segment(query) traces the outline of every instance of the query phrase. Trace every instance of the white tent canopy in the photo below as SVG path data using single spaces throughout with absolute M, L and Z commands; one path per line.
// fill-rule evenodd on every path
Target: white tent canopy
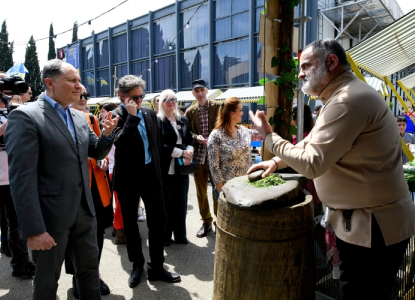
M 197 101 L 195 100 L 197 99 L 193 96 L 192 91 L 182 91 L 177 93 L 176 92 L 176 96 L 178 100 L 178 101 L 189 102 Z M 208 90 L 207 97 L 208 99 L 213 100 L 222 93 L 220 89 L 211 89 L 213 90 Z
M 87 102 L 88 105 L 94 105 L 99 104 L 104 101 L 109 99 L 109 97 L 99 97 L 95 98 L 92 98 L 89 100 Z
M 411 89 L 415 87 L 415 73 L 413 73 L 400 80 L 403 85 L 408 89 Z
M 240 99 L 241 101 L 246 102 L 255 102 L 259 100 L 263 95 L 264 97 L 264 87 L 262 86 L 258 86 L 254 87 L 240 88 L 235 88 L 229 89 L 214 100 L 221 101 L 223 101 L 231 97 L 236 97 Z
M 388 76 L 405 68 L 415 63 L 415 9 L 381 31 L 353 47 L 348 52 L 357 65 L 377 77 L 382 78 Z
M 365 76 L 365 79 L 367 83 L 368 84 L 372 87 L 377 91 L 381 91 L 382 87 L 382 86 L 384 83 L 385 82 L 375 77 L 367 76 Z

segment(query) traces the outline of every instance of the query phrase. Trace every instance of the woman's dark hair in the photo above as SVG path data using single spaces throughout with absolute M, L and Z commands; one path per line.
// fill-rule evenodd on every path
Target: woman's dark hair
M 313 127 L 313 121 L 311 109 L 307 104 L 304 104 L 304 131 L 308 131 L 309 133 Z M 293 108 L 293 120 L 297 120 L 297 105 L 294 105 Z
M 115 103 L 113 103 L 109 102 L 111 103 L 107 103 L 101 104 L 99 105 L 99 109 L 100 111 L 103 107 L 107 112 L 109 112 L 117 108 L 119 106 Z
M 232 135 L 231 120 L 231 112 L 236 112 L 236 111 L 241 103 L 241 101 L 236 97 L 232 97 L 227 99 L 221 104 L 221 105 L 217 119 L 214 130 L 215 129 L 219 129 L 223 128 L 226 134 L 230 136 Z M 236 125 L 237 128 L 240 128 L 240 125 Z

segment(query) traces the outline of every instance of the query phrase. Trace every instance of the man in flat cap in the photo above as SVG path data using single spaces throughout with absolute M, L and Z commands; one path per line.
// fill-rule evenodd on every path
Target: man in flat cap
M 197 233 L 197 237 L 201 238 L 206 236 L 212 229 L 212 225 L 213 219 L 211 215 L 209 205 L 207 193 L 208 177 L 213 184 L 213 182 L 209 167 L 207 148 L 207 143 L 209 135 L 215 126 L 216 121 L 221 103 L 207 99 L 208 89 L 204 80 L 199 79 L 192 82 L 192 93 L 198 103 L 193 105 L 186 110 L 186 116 L 190 123 L 192 129 L 192 133 L 195 143 L 195 149 L 194 153 L 196 161 L 199 165 L 199 170 L 194 173 L 194 177 L 198 201 L 199 209 L 203 225 Z M 217 214 L 217 198 L 216 201 L 212 183 L 212 196 L 214 200 L 214 213 Z

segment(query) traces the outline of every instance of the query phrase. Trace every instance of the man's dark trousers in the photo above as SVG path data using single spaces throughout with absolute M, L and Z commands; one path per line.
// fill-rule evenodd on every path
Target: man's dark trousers
M 89 299 L 94 300 L 101 299 L 99 287 L 98 253 L 96 229 L 96 217 L 92 216 L 88 209 L 85 196 L 83 195 L 78 213 L 76 219 L 71 228 L 64 232 L 55 233 L 49 232 L 57 245 L 48 250 L 38 251 L 33 251 L 33 258 L 37 266 L 37 273 L 33 282 L 34 290 L 33 299 L 55 300 L 58 286 L 58 281 L 61 273 L 61 269 L 65 256 L 65 250 L 67 250 L 72 262 L 74 263 L 76 280 L 79 293 L 81 299 Z M 44 263 L 42 264 L 37 264 L 38 259 Z
M 339 252 L 341 264 L 340 265 L 340 279 L 342 300 L 356 300 L 365 299 L 388 300 L 394 283 L 396 279 L 396 275 L 401 264 L 409 239 L 400 242 L 389 246 L 385 245 L 383 236 L 375 217 L 372 214 L 372 248 L 367 248 L 347 243 L 337 238 L 336 242 Z
M 148 230 L 149 250 L 151 263 L 150 264 L 151 269 L 156 270 L 162 270 L 164 261 L 164 231 L 167 218 L 163 198 L 162 187 L 159 182 L 155 169 L 154 163 L 150 162 L 137 172 L 131 172 L 131 176 L 137 176 L 137 184 L 129 188 L 125 187 L 117 191 L 123 217 L 124 225 L 124 231 L 126 238 L 127 249 L 129 260 L 134 263 L 134 267 L 143 267 L 145 262 L 143 254 L 139 229 L 137 222 L 138 214 L 137 215 L 140 196 L 145 204 Z
M 0 202 L 4 203 L 5 212 L 5 216 L 7 220 L 8 225 L 7 238 L 8 245 L 10 250 L 12 254 L 12 259 L 10 263 L 11 267 L 15 270 L 19 270 L 23 268 L 29 261 L 29 255 L 27 243 L 27 239 L 21 239 L 19 232 L 19 225 L 16 213 L 11 194 L 9 185 L 0 186 Z

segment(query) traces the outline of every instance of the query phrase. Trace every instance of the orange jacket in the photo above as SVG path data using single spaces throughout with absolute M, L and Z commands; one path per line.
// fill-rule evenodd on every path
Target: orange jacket
M 112 196 L 107 177 L 106 172 L 101 170 L 98 166 L 96 160 L 92 158 L 88 158 L 89 175 L 90 183 L 90 187 L 91 189 L 92 171 L 93 171 L 102 203 L 104 207 L 109 206 Z M 94 115 L 94 124 L 92 124 L 90 118 L 89 113 L 84 113 L 86 117 L 88 123 L 91 128 L 98 137 L 101 135 L 98 119 Z

